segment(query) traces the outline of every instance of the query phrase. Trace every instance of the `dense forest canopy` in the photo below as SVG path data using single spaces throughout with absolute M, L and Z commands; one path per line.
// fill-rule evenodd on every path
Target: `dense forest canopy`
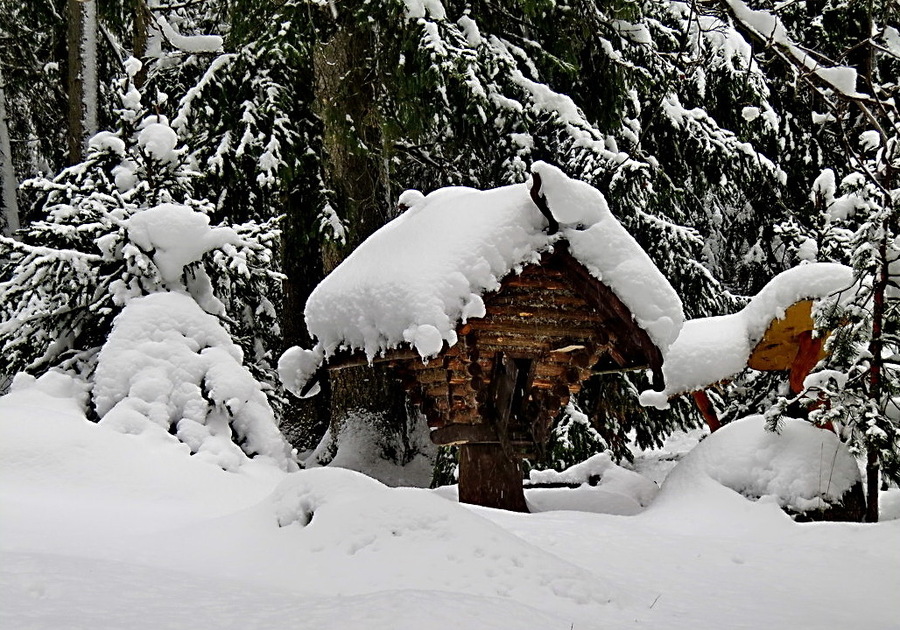
M 879 473 L 896 480 L 900 472 L 900 111 L 900 7 L 891 0 L 717 0 L 638 2 L 630 0 L 188 0 L 39 0 L 5 5 L 0 13 L 0 198 L 5 236 L 0 243 L 1 374 L 67 369 L 93 383 L 116 317 L 134 301 L 164 291 L 187 294 L 232 337 L 236 356 L 269 399 L 245 394 L 300 447 L 315 445 L 329 424 L 335 437 L 352 410 L 362 407 L 384 440 L 386 457 L 408 458 L 415 419 L 388 375 L 335 380 L 314 403 L 299 402 L 282 389 L 275 374 L 278 358 L 289 345 L 311 345 L 301 313 L 314 286 L 368 235 L 398 214 L 399 193 L 455 185 L 488 188 L 526 180 L 533 161 L 546 161 L 603 192 L 614 215 L 641 244 L 681 297 L 688 318 L 736 312 L 777 273 L 807 261 L 841 262 L 855 269 L 854 297 L 816 314 L 821 327 L 836 331 L 816 379 L 798 396 L 785 395 L 784 376 L 747 371 L 711 396 L 725 421 L 765 411 L 775 428 L 786 411 L 818 401 L 808 419 L 838 425 L 841 436 L 868 459 L 869 497 L 877 496 Z M 675 400 L 670 411 L 643 408 L 636 402 L 646 377 L 636 374 L 599 377 L 586 385 L 575 408 L 560 417 L 545 466 L 564 465 L 606 448 L 626 458 L 628 440 L 657 445 L 674 427 L 695 425 L 699 418 L 688 403 Z M 227 397 L 206 394 L 209 413 L 190 416 L 210 423 Z M 162 232 L 168 220 L 197 236 L 193 244 Z M 134 404 L 134 413 L 153 416 L 152 406 Z M 245 448 L 248 456 L 281 448 Z M 93 399 L 98 420 L 108 411 Z

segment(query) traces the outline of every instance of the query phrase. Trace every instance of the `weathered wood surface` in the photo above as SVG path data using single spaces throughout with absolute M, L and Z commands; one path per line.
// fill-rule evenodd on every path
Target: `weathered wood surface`
M 816 354 L 809 343 L 812 333 L 815 329 L 812 313 L 813 301 L 804 299 L 786 309 L 783 318 L 773 320 L 762 338 L 752 352 L 747 364 L 750 368 L 763 371 L 791 370 L 803 345 L 804 353 L 800 360 L 814 364 L 826 356 L 820 343 Z
M 564 243 L 543 256 L 540 265 L 527 265 L 521 274 L 504 279 L 500 291 L 485 296 L 486 314 L 483 318 L 472 319 L 458 328 L 458 343 L 424 365 L 416 355 L 388 353 L 382 360 L 391 360 L 433 429 L 432 438 L 436 444 L 500 443 L 504 436 L 516 435 L 510 443 L 517 453 L 534 452 L 545 440 L 555 416 L 593 373 L 652 367 L 659 373 L 662 357 L 644 330 L 639 328 L 622 302 L 572 258 Z M 497 356 L 513 366 L 527 363 L 529 372 L 524 382 L 517 381 L 508 370 L 497 370 Z M 498 390 L 498 373 L 507 379 L 506 387 L 520 390 L 514 407 L 497 414 L 497 406 L 512 405 L 511 393 Z M 475 427 L 481 423 L 493 429 L 493 433 Z
M 460 446 L 460 501 L 527 512 L 522 489 L 521 457 L 541 456 L 554 418 L 593 373 L 649 368 L 654 371 L 654 386 L 661 387 L 662 355 L 614 292 L 593 277 L 569 253 L 564 241 L 551 253 L 543 254 L 540 264 L 527 265 L 520 274 L 504 279 L 498 292 L 484 296 L 486 316 L 470 320 L 457 329 L 458 342 L 425 363 L 412 348 L 390 351 L 372 361 L 389 363 L 426 417 L 434 444 Z M 340 353 L 328 360 L 331 370 L 370 362 L 359 354 Z

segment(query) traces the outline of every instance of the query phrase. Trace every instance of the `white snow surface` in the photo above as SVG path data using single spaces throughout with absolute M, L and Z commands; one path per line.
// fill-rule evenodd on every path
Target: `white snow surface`
M 673 630 L 704 628 L 832 629 L 897 627 L 900 567 L 900 520 L 870 525 L 838 523 L 796 524 L 771 501 L 751 502 L 712 479 L 711 472 L 726 467 L 708 437 L 706 453 L 680 463 L 647 509 L 632 516 L 580 512 L 580 490 L 549 491 L 573 498 L 567 510 L 524 515 L 459 505 L 429 490 L 386 487 L 355 472 L 329 468 L 286 473 L 267 462 L 252 460 L 233 473 L 186 454 L 182 444 L 148 435 L 125 435 L 87 420 L 72 382 L 57 374 L 55 381 L 21 382 L 0 405 L 0 627 L 33 630 L 121 630 L 274 628 L 285 625 L 330 630 L 431 630 L 655 628 Z
M 785 418 L 779 433 L 767 431 L 764 415 L 754 415 L 728 424 L 711 434 L 688 454 L 669 476 L 669 480 L 702 474 L 748 498 L 770 500 L 795 511 L 810 511 L 837 503 L 850 488 L 861 480 L 858 464 L 835 433 L 814 426 L 805 420 Z
M 808 263 L 785 271 L 775 277 L 739 312 L 729 315 L 689 320 L 684 325 L 679 336 L 665 357 L 663 367 L 666 388 L 661 392 L 649 390 L 643 391 L 639 399 L 643 405 L 664 409 L 668 408 L 668 397 L 701 389 L 734 376 L 745 368 L 752 352 L 773 320 L 783 318 L 788 307 L 805 299 L 821 299 L 849 288 L 853 282 L 853 269 L 836 263 Z
M 115 133 L 107 131 L 100 131 L 91 137 L 88 141 L 88 147 L 92 150 L 101 151 L 108 150 L 113 152 L 120 156 L 124 156 L 126 147 L 124 141 Z
M 649 505 L 658 492 L 658 486 L 651 480 L 638 473 L 615 464 L 608 453 L 599 453 L 585 461 L 560 472 L 554 470 L 530 471 L 529 476 L 531 484 L 578 484 L 574 492 L 564 493 L 550 489 L 530 488 L 526 491 L 526 498 L 532 511 L 547 511 L 557 509 L 573 509 L 611 514 L 632 515 L 640 512 Z
M 223 37 L 216 35 L 199 35 L 185 36 L 176 31 L 174 27 L 162 16 L 157 16 L 157 20 L 158 24 L 168 41 L 174 46 L 183 52 L 192 53 L 213 53 L 221 49 L 223 45 Z
M 456 324 L 484 314 L 483 294 L 498 290 L 504 277 L 534 263 L 561 238 L 569 242 L 571 253 L 595 276 L 614 291 L 664 354 L 677 336 L 683 321 L 682 306 L 677 294 L 643 250 L 612 215 L 602 194 L 586 183 L 569 178 L 556 167 L 537 161 L 531 169 L 540 176 L 550 211 L 562 226 L 558 234 L 550 237 L 544 230 L 547 222 L 529 196 L 531 182 L 483 191 L 460 187 L 441 188 L 425 196 L 406 194 L 400 200 L 410 209 L 372 235 L 314 289 L 304 311 L 309 330 L 318 341 L 317 352 L 326 358 L 341 348 L 362 349 L 370 359 L 402 344 L 410 344 L 425 359 L 456 343 Z M 283 380 L 288 387 L 302 387 L 316 367 L 306 354 L 302 362 L 298 355 L 290 358 L 306 370 Z
M 175 131 L 167 124 L 160 122 L 148 122 L 156 116 L 144 121 L 137 137 L 138 144 L 151 158 L 164 163 L 171 163 L 179 159 L 175 150 L 178 143 L 178 137 Z
M 226 227 L 209 228 L 209 216 L 182 205 L 169 203 L 165 203 L 136 213 L 126 221 L 129 238 L 146 252 L 153 252 L 153 259 L 164 281 L 168 283 L 180 282 L 185 266 L 200 260 L 204 253 L 229 243 L 238 245 L 240 238 L 232 228 Z
M 290 448 L 277 428 L 273 412 L 259 384 L 242 364 L 242 352 L 216 318 L 204 312 L 190 296 L 165 292 L 132 299 L 114 321 L 113 330 L 100 352 L 94 377 L 93 400 L 102 425 L 128 434 L 147 435 L 159 440 L 181 440 L 197 458 L 206 460 L 227 470 L 236 470 L 247 462 L 250 455 L 266 458 L 285 470 L 297 469 Z

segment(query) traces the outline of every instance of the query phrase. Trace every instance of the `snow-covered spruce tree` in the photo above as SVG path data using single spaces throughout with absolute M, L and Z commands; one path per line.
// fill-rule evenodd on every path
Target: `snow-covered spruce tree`
M 45 219 L 33 223 L 20 233 L 21 240 L 0 240 L 0 258 L 8 260 L 0 290 L 0 341 L 5 363 L 2 371 L 42 373 L 53 367 L 72 368 L 93 384 L 93 410 L 100 419 L 126 432 L 157 430 L 174 433 L 179 439 L 225 468 L 235 468 L 246 455 L 267 456 L 286 469 L 294 466 L 290 450 L 279 433 L 264 389 L 250 370 L 263 375 L 277 335 L 274 303 L 280 277 L 272 271 L 277 230 L 270 224 L 209 227 L 209 203 L 192 197 L 193 169 L 184 159 L 186 151 L 162 114 L 147 114 L 131 81 L 141 64 L 132 58 L 126 63 L 127 75 L 120 83 L 120 130 L 101 132 L 91 138 L 85 161 L 62 171 L 53 179 L 40 178 L 27 182 L 24 189 Z
M 812 150 L 804 157 L 806 171 L 796 167 L 798 181 L 811 169 L 812 190 L 807 200 L 794 195 L 796 211 L 776 227 L 777 238 L 786 255 L 796 260 L 834 260 L 853 265 L 857 284 L 818 317 L 824 330 L 835 330 L 828 344 L 830 355 L 807 381 L 807 391 L 799 396 L 817 407 L 810 414 L 811 420 L 834 427 L 856 452 L 867 454 L 867 521 L 878 520 L 879 475 L 882 471 L 896 482 L 900 441 L 895 409 L 900 383 L 900 367 L 897 363 L 900 320 L 898 221 L 900 193 L 900 118 L 896 104 L 900 66 L 900 40 L 896 26 L 899 15 L 896 3 L 878 2 L 861 5 L 833 2 L 821 3 L 821 13 L 811 20 L 805 2 L 778 14 L 748 6 L 739 0 L 729 0 L 726 7 L 733 20 L 760 49 L 760 56 L 787 71 L 795 83 L 785 105 L 794 109 L 795 142 Z M 769 413 L 774 426 L 789 401 L 780 399 Z M 783 93 L 788 91 L 784 83 L 771 81 Z

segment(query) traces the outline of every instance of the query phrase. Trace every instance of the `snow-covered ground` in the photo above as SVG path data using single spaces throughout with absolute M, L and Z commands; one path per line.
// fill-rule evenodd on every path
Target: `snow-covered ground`
M 130 436 L 86 420 L 77 400 L 79 391 L 62 381 L 21 390 L 0 399 L 0 627 L 7 629 L 159 629 L 298 628 L 332 629 L 625 628 L 755 629 L 900 628 L 900 511 L 896 493 L 885 494 L 885 521 L 875 525 L 828 523 L 796 525 L 771 501 L 751 502 L 712 480 L 705 469 L 712 457 L 685 457 L 646 508 L 627 516 L 584 511 L 604 509 L 603 491 L 615 507 L 615 489 L 638 488 L 646 499 L 646 486 L 620 474 L 618 483 L 561 491 L 548 505 L 571 508 L 524 515 L 458 505 L 449 491 L 390 488 L 358 473 L 329 467 L 286 473 L 269 464 L 253 461 L 230 473 L 189 454 L 187 446 L 154 431 Z M 639 455 L 633 469 L 650 479 L 661 480 L 700 436 L 681 434 L 660 451 Z M 593 467 L 609 471 L 612 464 L 598 460 Z

